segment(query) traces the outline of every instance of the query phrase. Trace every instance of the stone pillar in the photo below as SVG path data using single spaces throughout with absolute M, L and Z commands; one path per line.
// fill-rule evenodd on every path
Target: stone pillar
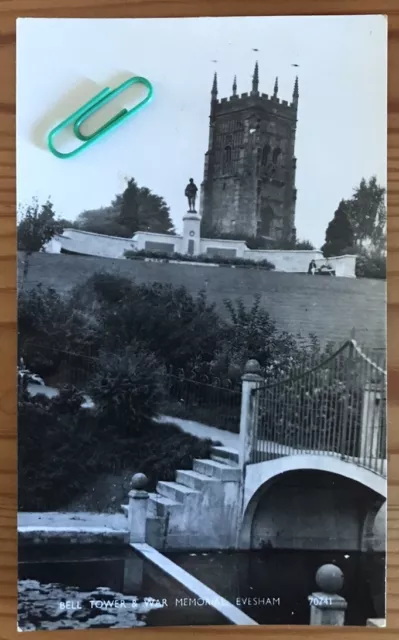
M 320 566 L 316 574 L 316 582 L 320 590 L 311 594 L 308 598 L 310 606 L 310 626 L 326 625 L 335 626 L 344 626 L 345 620 L 345 612 L 347 608 L 347 604 L 346 599 L 336 593 L 341 590 L 344 582 L 343 574 L 340 568 L 332 564 Z
M 250 359 L 246 364 L 242 381 L 242 393 L 240 423 L 239 444 L 239 463 L 242 470 L 252 459 L 253 448 L 256 444 L 257 426 L 258 420 L 259 394 L 252 392 L 259 387 L 263 381 L 263 379 L 260 374 L 261 370 L 258 360 Z
M 367 384 L 364 389 L 363 394 L 360 445 L 360 457 L 361 461 L 370 460 L 374 460 L 378 458 L 380 454 L 379 449 L 381 434 L 381 392 L 379 386 L 372 384 Z
M 196 256 L 201 253 L 200 239 L 200 229 L 201 217 L 195 212 L 187 212 L 183 219 L 183 224 L 182 253 L 189 255 Z
M 148 480 L 144 474 L 138 473 L 133 476 L 131 482 L 131 489 L 129 493 L 128 521 L 129 537 L 130 543 L 145 543 L 146 539 L 147 508 L 149 495 L 147 491 L 143 488 L 147 486 Z

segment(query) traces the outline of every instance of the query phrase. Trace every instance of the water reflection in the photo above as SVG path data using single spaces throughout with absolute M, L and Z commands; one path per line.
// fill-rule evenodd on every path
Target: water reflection
M 139 626 L 160 626 L 226 624 L 226 620 L 211 607 L 205 606 L 198 609 L 191 606 L 182 606 L 182 602 L 191 597 L 190 593 L 161 571 L 128 548 L 106 549 L 71 546 L 63 548 L 58 546 L 20 550 L 18 584 L 18 624 L 22 630 L 44 630 L 98 628 L 129 628 Z
M 125 628 L 141 626 L 214 625 L 228 624 L 227 620 L 210 606 L 198 606 L 190 593 L 163 572 L 127 548 L 104 548 L 50 545 L 46 547 L 20 549 L 18 626 L 27 630 L 39 629 Z M 344 571 L 345 583 L 341 594 L 348 602 L 346 625 L 365 625 L 368 617 L 384 617 L 385 597 L 385 559 L 383 554 L 375 554 L 262 550 L 264 551 L 226 552 L 168 553 L 171 559 L 260 624 L 309 624 L 309 609 L 308 596 L 316 590 L 315 573 L 322 563 L 335 563 Z
M 368 618 L 377 617 L 385 617 L 385 554 L 370 554 L 323 551 L 290 551 L 264 550 L 262 551 L 195 553 L 186 554 L 174 553 L 168 554 L 172 560 L 218 593 L 237 606 L 260 624 L 309 624 L 310 615 L 308 597 L 313 591 L 319 591 L 315 582 L 316 571 L 323 564 L 334 563 L 343 570 L 345 581 L 341 594 L 348 602 L 346 625 L 365 625 Z

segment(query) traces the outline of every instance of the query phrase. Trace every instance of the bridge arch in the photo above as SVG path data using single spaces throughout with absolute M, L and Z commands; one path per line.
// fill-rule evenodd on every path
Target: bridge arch
M 330 548 L 336 544 L 344 549 L 361 550 L 366 546 L 365 538 L 370 542 L 376 517 L 386 499 L 387 489 L 385 478 L 336 456 L 331 456 L 299 454 L 247 466 L 244 485 L 243 505 L 239 544 L 241 548 L 256 548 L 264 545 L 283 548 Z

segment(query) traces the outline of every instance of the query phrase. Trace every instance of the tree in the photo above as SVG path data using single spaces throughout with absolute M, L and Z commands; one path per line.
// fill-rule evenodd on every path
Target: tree
M 174 232 L 173 224 L 170 218 L 169 208 L 163 198 L 154 194 L 147 187 L 139 187 L 133 178 L 127 181 L 127 185 L 125 190 L 119 199 L 120 206 L 118 221 L 128 232 L 128 236 L 132 236 L 137 231 L 149 231 L 157 233 L 170 233 Z M 117 206 L 118 200 L 115 203 Z
M 375 175 L 367 181 L 363 178 L 360 183 L 359 187 L 356 188 L 352 197 L 347 203 L 347 209 L 348 219 L 351 225 L 353 231 L 355 247 L 360 248 L 371 245 L 375 248 L 385 247 L 386 223 L 385 188 L 378 184 Z
M 34 198 L 31 204 L 19 211 L 19 222 L 17 228 L 17 242 L 18 250 L 25 252 L 23 267 L 22 286 L 23 288 L 29 269 L 29 258 L 31 253 L 40 251 L 54 235 L 63 231 L 63 223 L 60 219 L 56 219 L 53 204 L 49 199 L 44 205 L 39 205 L 38 199 Z
M 160 403 L 163 397 L 163 384 L 162 369 L 155 355 L 146 351 L 136 340 L 118 352 L 107 352 L 101 353 L 98 364 L 98 371 L 93 377 L 88 387 L 88 395 L 94 401 L 96 408 L 96 413 L 100 421 L 115 427 L 126 437 L 141 431 L 155 416 Z
M 356 266 L 356 277 L 361 278 L 386 279 L 386 256 L 379 251 L 363 250 L 357 255 Z
M 139 187 L 133 177 L 132 178 L 127 180 L 126 188 L 122 194 L 118 194 L 109 206 L 82 212 L 77 220 L 77 227 L 87 231 L 122 237 L 132 237 L 138 231 L 174 234 L 175 232 L 170 215 L 170 210 L 163 198 L 153 193 L 147 187 Z
M 28 368 L 46 378 L 55 374 L 65 358 L 69 367 L 72 365 L 72 358 L 68 354 L 84 355 L 97 354 L 101 339 L 101 324 L 92 309 L 86 308 L 72 296 L 61 296 L 53 289 L 44 289 L 40 284 L 26 291 L 20 291 L 18 297 L 18 355 L 23 358 Z
M 325 257 L 336 256 L 345 254 L 348 250 L 352 249 L 354 241 L 352 228 L 348 218 L 348 206 L 347 201 L 341 200 L 340 204 L 327 228 L 325 238 L 325 243 L 322 248 L 323 253 Z
M 296 240 L 294 248 L 298 250 L 314 250 L 315 248 L 312 242 L 306 239 L 301 240 L 301 239 L 297 240 Z
M 53 203 L 49 200 L 43 205 L 39 205 L 38 199 L 34 199 L 33 202 L 20 212 L 20 220 L 17 227 L 18 249 L 29 253 L 40 251 L 49 240 L 57 233 L 62 233 L 62 221 L 56 219 L 56 215 L 53 207 Z
M 115 206 L 111 206 L 106 207 L 102 207 L 98 209 L 86 210 L 79 215 L 75 223 L 77 228 L 95 233 L 113 236 L 123 237 L 127 234 L 124 228 L 118 221 L 118 211 Z

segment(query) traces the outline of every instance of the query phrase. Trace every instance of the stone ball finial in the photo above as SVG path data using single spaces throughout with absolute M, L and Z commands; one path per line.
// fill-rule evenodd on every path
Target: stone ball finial
M 132 476 L 131 483 L 131 487 L 132 489 L 141 490 L 145 489 L 148 483 L 148 479 L 146 475 L 142 473 L 137 473 Z
M 244 373 L 247 373 L 256 374 L 260 375 L 261 371 L 260 365 L 258 361 L 255 359 L 249 359 L 246 364 L 244 369 Z
M 342 589 L 344 581 L 344 576 L 342 570 L 338 566 L 331 564 L 326 564 L 321 566 L 318 570 L 316 574 L 316 582 L 318 586 L 323 592 L 333 594 L 338 593 Z

